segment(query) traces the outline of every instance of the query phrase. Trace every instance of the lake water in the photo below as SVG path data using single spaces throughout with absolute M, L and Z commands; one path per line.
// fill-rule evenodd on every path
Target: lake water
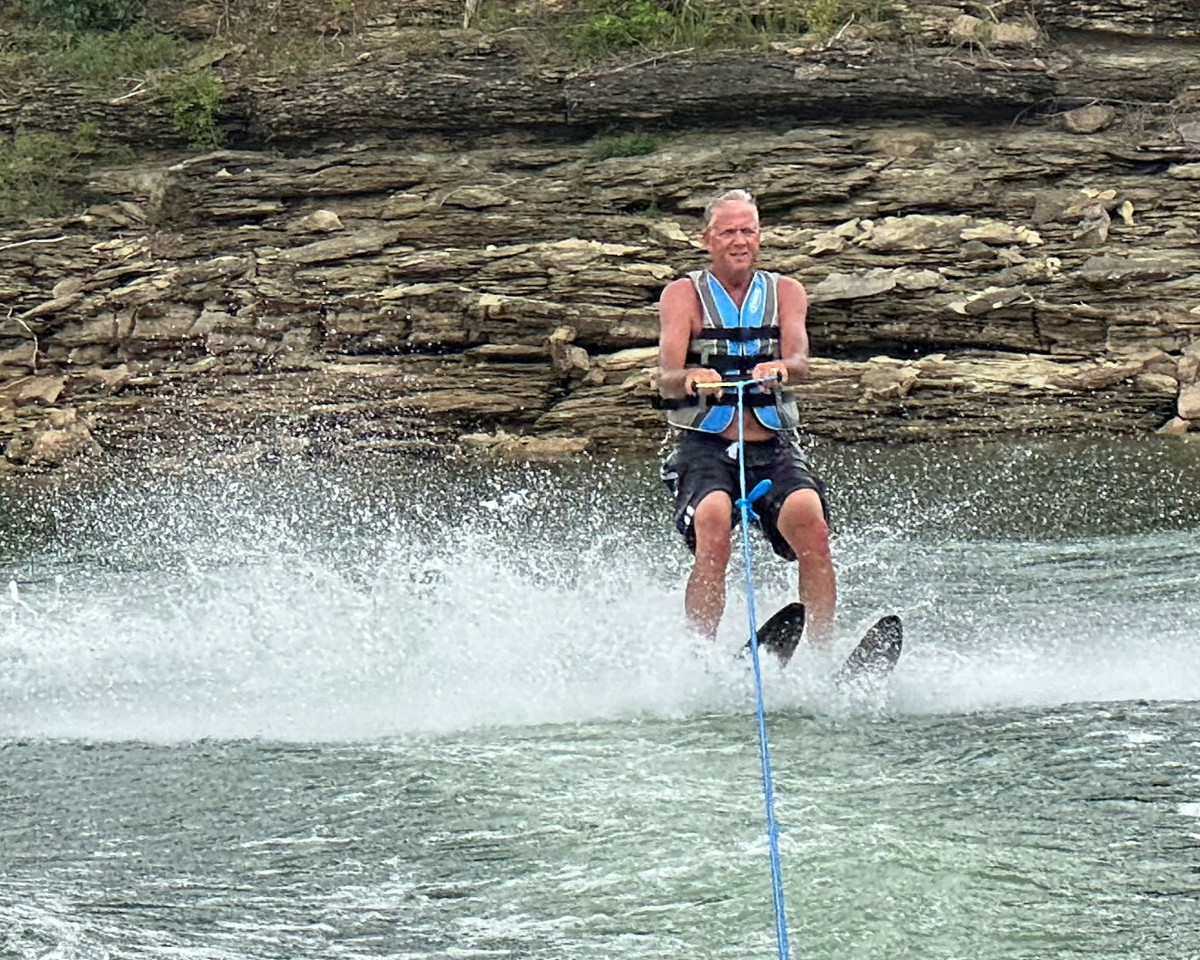
M 485 470 L 472 464 L 282 464 L 230 471 L 199 462 L 175 471 L 129 468 L 102 479 L 9 479 L 0 509 L 0 610 L 0 958 L 769 958 L 777 956 L 750 671 L 731 656 L 748 632 L 738 557 L 719 644 L 697 648 L 684 634 L 680 609 L 688 561 L 649 461 Z M 816 458 L 834 489 L 842 651 L 882 612 L 904 616 L 907 649 L 886 691 L 851 695 L 830 686 L 827 664 L 800 655 L 786 671 L 763 664 L 787 915 L 794 958 L 1200 958 L 1200 444 L 1149 439 L 911 447 L 818 447 Z M 792 597 L 791 572 L 759 544 L 753 561 L 760 620 Z

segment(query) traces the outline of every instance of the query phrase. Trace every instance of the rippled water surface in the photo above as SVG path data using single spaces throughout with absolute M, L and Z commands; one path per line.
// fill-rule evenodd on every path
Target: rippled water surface
M 773 958 L 776 947 L 750 674 L 732 655 L 747 633 L 740 570 L 731 571 L 731 603 L 717 647 L 695 648 L 683 633 L 680 608 L 688 564 L 649 462 L 490 470 L 464 464 L 278 465 L 232 471 L 200 463 L 172 473 L 130 469 L 109 478 L 8 481 L 0 518 L 0 668 L 0 957 Z M 829 664 L 801 656 L 785 672 L 766 664 L 765 681 L 791 947 L 794 958 L 1200 958 L 1200 445 L 1146 441 L 817 450 L 834 490 L 843 651 L 880 612 L 900 612 L 907 626 L 906 652 L 886 692 L 848 696 L 825 681 Z M 791 598 L 791 572 L 760 547 L 753 560 L 761 616 Z

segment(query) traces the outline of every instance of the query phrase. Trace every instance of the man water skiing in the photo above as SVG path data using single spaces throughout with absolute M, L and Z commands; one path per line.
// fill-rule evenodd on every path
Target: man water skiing
M 758 209 L 750 193 L 732 189 L 713 198 L 705 209 L 701 235 L 710 258 L 710 266 L 667 284 L 660 301 L 659 386 L 670 424 L 679 430 L 677 446 L 662 464 L 662 476 L 675 498 L 675 522 L 695 556 L 685 595 L 686 616 L 700 634 L 714 639 L 724 609 L 726 570 L 731 551 L 731 532 L 741 517 L 734 505 L 739 495 L 738 432 L 734 391 L 705 390 L 701 384 L 732 380 L 777 378 L 777 384 L 746 391 L 743 424 L 748 491 L 764 478 L 772 480 L 771 490 L 753 505 L 765 534 L 778 556 L 799 562 L 799 598 L 807 609 L 809 642 L 823 650 L 831 646 L 836 602 L 836 582 L 829 547 L 829 513 L 824 483 L 811 469 L 794 436 L 799 417 L 793 392 L 786 387 L 805 376 L 808 367 L 807 296 L 799 281 L 756 269 L 761 240 Z

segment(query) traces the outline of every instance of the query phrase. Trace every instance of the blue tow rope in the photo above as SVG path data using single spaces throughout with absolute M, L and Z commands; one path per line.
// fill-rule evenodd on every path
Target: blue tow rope
M 772 485 L 769 479 L 762 480 L 747 496 L 744 429 L 744 390 L 765 380 L 747 380 L 728 384 L 737 388 L 737 404 L 739 480 L 740 497 L 736 504 L 741 513 L 741 531 L 750 635 L 749 640 L 755 685 L 757 722 L 775 912 L 778 951 L 780 960 L 790 960 L 778 839 L 779 830 L 775 812 L 773 778 L 765 719 L 765 710 L 756 623 L 756 615 L 749 529 L 749 519 L 759 520 L 751 505 L 770 490 Z

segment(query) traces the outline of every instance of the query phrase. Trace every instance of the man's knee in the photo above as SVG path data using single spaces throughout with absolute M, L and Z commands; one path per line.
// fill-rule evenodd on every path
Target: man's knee
M 693 521 L 696 543 L 696 559 L 724 565 L 728 561 L 731 550 L 730 536 L 732 529 L 731 514 L 732 502 L 728 494 L 722 491 L 714 491 L 704 496 L 696 508 L 693 517 Z
M 829 549 L 829 530 L 821 500 L 816 491 L 811 489 L 793 491 L 786 499 L 780 512 L 777 524 L 779 531 L 796 553 L 827 553 Z

